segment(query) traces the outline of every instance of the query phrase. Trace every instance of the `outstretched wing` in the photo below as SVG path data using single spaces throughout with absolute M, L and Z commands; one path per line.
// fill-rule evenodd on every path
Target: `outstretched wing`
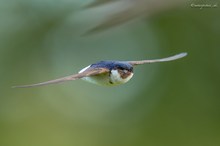
M 62 83 L 62 82 L 75 80 L 78 79 L 85 77 L 92 76 L 105 73 L 109 72 L 109 70 L 105 68 L 94 68 L 90 67 L 84 71 L 80 73 L 64 77 L 57 79 L 44 82 L 28 85 L 14 86 L 11 88 L 26 88 L 31 87 L 42 86 L 50 84 Z
M 139 65 L 147 63 L 152 63 L 161 62 L 165 62 L 179 59 L 184 57 L 188 54 L 186 53 L 181 53 L 170 57 L 159 59 L 148 60 L 134 61 L 129 61 L 127 62 L 133 66 L 136 65 Z

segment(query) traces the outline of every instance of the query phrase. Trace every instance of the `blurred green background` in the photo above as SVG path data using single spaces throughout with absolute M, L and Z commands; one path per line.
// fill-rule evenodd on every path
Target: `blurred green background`
M 9 0 L 11 1 L 1 0 L 0 5 L 0 105 L 0 146 L 7 146 L 132 146 L 136 145 L 141 146 L 220 146 L 220 54 L 220 18 L 219 7 L 202 9 L 188 7 L 171 9 L 148 18 L 134 21 L 92 35 L 82 36 L 86 31 L 97 25 L 105 14 L 100 12 L 99 8 L 89 9 L 81 8 L 89 1 L 69 0 L 58 1 L 46 0 Z M 101 87 L 79 80 L 62 84 L 34 88 L 20 89 L 10 89 L 14 85 L 26 84 L 39 82 L 76 73 L 83 67 L 100 60 L 135 60 L 161 58 L 176 54 L 181 52 L 188 52 L 188 56 L 180 60 L 164 63 L 139 66 L 135 68 L 135 76 L 126 84 L 115 87 Z

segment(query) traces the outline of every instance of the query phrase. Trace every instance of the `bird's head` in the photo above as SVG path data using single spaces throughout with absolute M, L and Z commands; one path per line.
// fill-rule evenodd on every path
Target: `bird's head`
M 133 66 L 127 63 L 121 62 L 115 62 L 113 67 L 111 69 L 110 77 L 111 83 L 116 85 L 118 84 L 122 84 L 127 82 L 132 78 L 133 74 Z
M 122 79 L 126 79 L 128 77 L 132 74 L 133 74 L 133 66 L 127 63 L 122 63 L 118 62 L 120 63 L 115 64 L 114 68 L 111 69 L 111 71 L 117 71 Z

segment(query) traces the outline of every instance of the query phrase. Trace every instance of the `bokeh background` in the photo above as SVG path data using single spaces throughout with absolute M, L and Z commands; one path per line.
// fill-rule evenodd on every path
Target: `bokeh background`
M 111 13 L 116 11 L 116 4 L 107 7 L 108 4 L 91 8 L 85 6 L 92 1 L 68 0 L 59 1 L 43 0 L 0 0 L 0 7 L 0 132 L 0 146 L 7 146 L 132 146 L 136 145 L 141 146 L 220 146 L 220 53 L 220 20 L 219 5 L 215 8 L 194 8 L 189 5 L 194 2 L 189 2 L 183 6 L 170 8 L 150 16 L 144 16 L 120 25 L 88 33 L 108 19 Z M 182 52 L 188 52 L 188 56 L 177 61 L 139 66 L 135 68 L 135 76 L 126 84 L 115 87 L 106 87 L 98 86 L 79 80 L 62 84 L 41 87 L 22 89 L 11 89 L 11 86 L 16 85 L 40 82 L 76 73 L 83 67 L 100 60 L 135 60 L 161 58 L 176 54 Z M 218 1 L 196 1 L 201 4 L 218 4 Z

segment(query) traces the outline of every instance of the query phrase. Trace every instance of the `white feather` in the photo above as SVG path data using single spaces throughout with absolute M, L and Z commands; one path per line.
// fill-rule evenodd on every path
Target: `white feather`
M 112 70 L 111 73 L 111 77 L 110 75 L 111 81 L 112 83 L 117 85 L 118 84 L 122 84 L 127 82 L 132 78 L 133 74 L 132 72 L 131 75 L 124 79 L 122 78 L 121 77 L 118 71 L 116 70 Z
M 80 70 L 78 73 L 82 73 L 83 72 L 91 66 L 91 65 L 88 66 Z

